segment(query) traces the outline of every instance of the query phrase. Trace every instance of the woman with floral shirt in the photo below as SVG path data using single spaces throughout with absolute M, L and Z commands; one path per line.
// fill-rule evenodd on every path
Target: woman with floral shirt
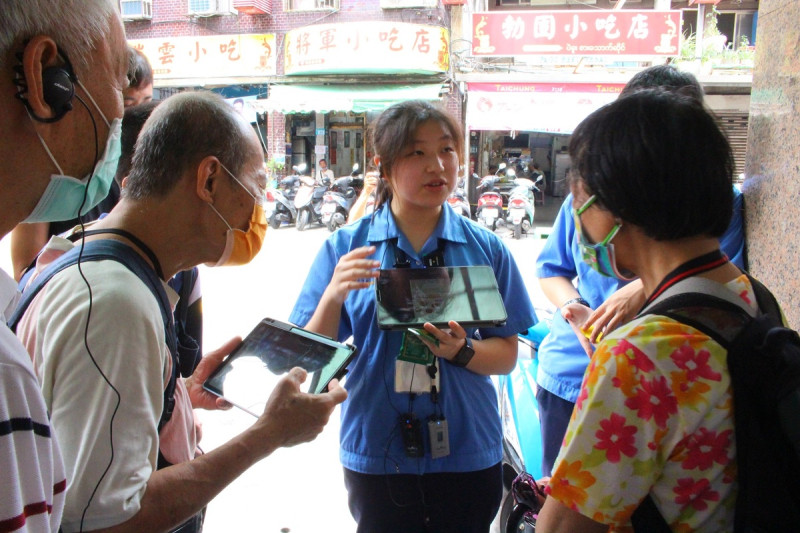
M 632 531 L 631 516 L 648 494 L 673 531 L 732 531 L 737 484 L 732 395 L 724 348 L 702 332 L 663 316 L 645 315 L 612 332 L 598 344 L 587 369 L 572 418 L 546 491 L 548 496 L 537 521 L 537 532 Z M 576 229 L 585 261 L 599 273 L 623 279 L 641 278 L 649 302 L 678 281 L 695 275 L 718 283 L 742 299 L 752 311 L 756 311 L 754 293 L 746 276 L 720 251 L 718 238 L 725 232 L 733 206 L 731 147 L 712 116 L 692 98 L 655 89 L 630 94 L 588 116 L 573 134 L 570 146 L 572 161 L 571 188 Z

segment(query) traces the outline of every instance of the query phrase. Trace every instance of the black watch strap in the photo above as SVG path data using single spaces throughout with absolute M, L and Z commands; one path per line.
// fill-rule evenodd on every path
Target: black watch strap
M 450 363 L 456 366 L 462 367 L 466 367 L 473 357 L 475 352 L 473 346 L 471 339 L 467 336 L 465 339 L 465 344 L 455 356 L 450 361 Z

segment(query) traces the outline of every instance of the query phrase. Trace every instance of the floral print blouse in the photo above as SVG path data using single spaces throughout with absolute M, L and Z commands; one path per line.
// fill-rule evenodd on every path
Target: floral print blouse
M 648 315 L 621 327 L 598 345 L 585 374 L 581 391 L 547 490 L 549 496 L 585 516 L 611 526 L 612 531 L 631 531 L 630 516 L 649 492 L 673 532 L 732 531 L 736 487 L 735 445 L 732 396 L 726 362 L 726 350 L 706 335 L 693 328 L 662 316 Z M 745 275 L 725 284 L 755 310 L 755 296 Z

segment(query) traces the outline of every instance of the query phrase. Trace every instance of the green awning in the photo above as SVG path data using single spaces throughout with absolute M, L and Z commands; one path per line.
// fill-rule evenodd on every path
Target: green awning
M 350 111 L 359 113 L 369 111 L 380 111 L 397 102 L 414 99 L 439 100 L 442 83 L 435 84 L 403 85 L 376 85 L 370 86 L 351 84 L 310 86 L 311 85 L 271 85 L 269 89 L 269 97 L 263 104 L 265 110 L 278 111 L 286 114 L 316 112 Z

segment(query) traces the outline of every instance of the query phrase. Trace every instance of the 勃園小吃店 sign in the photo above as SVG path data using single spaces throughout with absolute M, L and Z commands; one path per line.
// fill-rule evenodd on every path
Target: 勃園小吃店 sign
M 129 40 L 130 45 L 143 52 L 151 64 L 155 82 L 179 79 L 183 80 L 217 78 L 263 77 L 276 74 L 275 34 L 233 34 L 229 35 L 174 37 Z
M 371 21 L 367 23 L 361 22 L 329 24 L 316 24 L 289 31 L 285 38 L 285 56 L 284 73 L 288 75 L 323 73 L 418 73 L 429 74 L 447 72 L 449 67 L 449 34 L 447 28 L 409 23 L 384 21 Z
M 678 54 L 681 25 L 681 12 L 644 10 L 592 11 L 571 10 L 565 11 L 487 12 L 473 14 L 472 35 L 472 55 L 479 56 L 552 55 L 615 56 L 673 56 Z

